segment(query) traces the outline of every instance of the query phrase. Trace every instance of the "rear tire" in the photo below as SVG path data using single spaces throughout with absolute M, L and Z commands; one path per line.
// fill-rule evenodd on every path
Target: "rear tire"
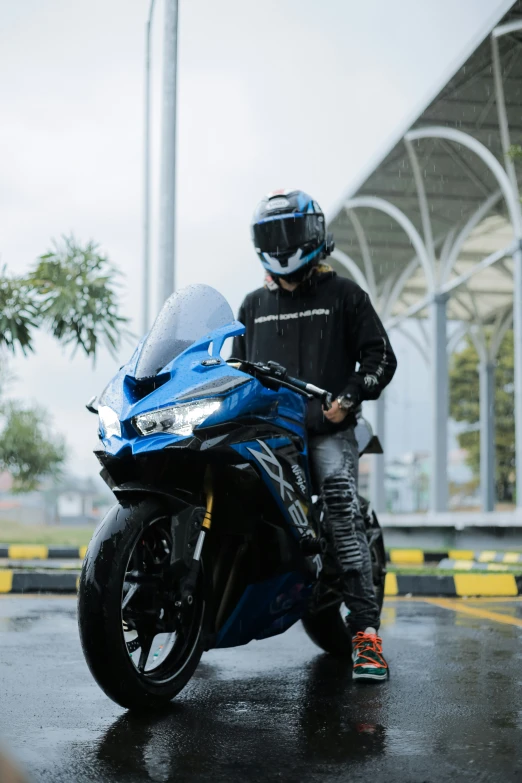
M 338 605 L 331 606 L 315 614 L 306 615 L 302 621 L 304 629 L 312 641 L 326 652 L 338 657 L 352 657 L 352 638 L 351 629 L 341 613 L 341 601 Z M 373 511 L 368 515 L 368 505 L 366 501 L 362 501 L 366 520 L 366 526 L 369 544 L 372 566 L 373 581 L 377 603 L 381 614 L 384 600 L 384 587 L 386 571 L 386 559 L 382 532 L 376 516 Z
M 341 602 L 314 614 L 305 615 L 302 620 L 303 627 L 312 641 L 326 652 L 338 657 L 351 658 L 352 654 L 352 637 L 350 629 L 341 614 Z
M 383 534 L 374 511 L 372 511 L 371 523 L 369 531 L 371 538 L 370 547 L 370 551 L 372 566 L 373 582 L 377 601 L 379 608 L 379 613 L 381 613 L 383 608 L 385 585 L 386 569 L 386 557 L 384 545 Z
M 124 635 L 122 602 L 124 587 L 131 571 L 131 559 L 154 525 L 171 516 L 156 500 L 147 499 L 124 505 L 115 505 L 96 532 L 89 546 L 82 570 L 78 596 L 78 618 L 81 642 L 86 660 L 97 683 L 112 700 L 126 708 L 156 708 L 168 702 L 178 694 L 191 678 L 200 660 L 204 648 L 206 610 L 202 578 L 196 589 L 189 623 L 179 631 L 180 643 L 176 642 L 157 668 L 151 670 L 149 653 L 145 653 L 146 658 L 141 673 L 134 663 Z M 145 594 L 144 606 L 148 607 L 149 593 L 153 614 L 155 606 L 162 605 L 158 618 L 171 609 L 173 588 L 169 585 L 150 589 L 150 584 L 135 590 L 143 589 Z

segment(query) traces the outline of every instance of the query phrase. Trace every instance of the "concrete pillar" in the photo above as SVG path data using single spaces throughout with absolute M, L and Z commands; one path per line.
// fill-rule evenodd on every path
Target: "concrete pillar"
M 482 361 L 479 367 L 480 389 L 480 482 L 482 505 L 482 510 L 486 512 L 494 511 L 495 503 L 495 482 L 496 470 L 495 437 L 495 365 L 489 361 Z
M 145 46 L 145 63 L 144 138 L 143 205 L 143 259 L 142 282 L 142 334 L 145 335 L 149 331 L 150 287 L 150 205 L 151 155 L 150 143 L 151 131 L 151 34 L 152 22 L 155 0 L 150 0 L 149 15 L 146 25 Z
M 386 511 L 385 474 L 385 454 L 377 454 L 373 455 L 372 476 L 371 499 L 374 510 L 378 513 Z M 385 449 L 385 398 L 383 393 L 375 403 L 374 428 L 374 433 L 378 436 L 384 451 Z
M 516 484 L 516 510 L 522 516 L 522 212 L 516 167 L 510 153 L 511 141 L 509 129 L 509 122 L 505 100 L 503 77 L 498 38 L 511 30 L 509 26 L 502 25 L 494 30 L 492 37 L 493 73 L 501 142 L 504 154 L 504 164 L 511 186 L 511 194 L 503 187 L 503 191 L 508 207 L 517 245 L 514 255 L 513 282 L 514 286 L 513 299 L 514 366 L 514 397 Z
M 522 514 L 522 240 L 520 240 L 517 251 L 513 254 L 514 266 L 514 314 L 513 321 L 514 343 L 514 381 L 515 437 L 516 483 L 516 507 L 518 512 Z
M 448 510 L 448 483 L 447 468 L 449 401 L 448 380 L 447 333 L 446 303 L 449 296 L 445 294 L 438 294 L 434 296 L 432 307 L 432 387 L 433 410 L 432 431 L 432 467 L 430 501 L 432 512 L 443 512 Z
M 164 18 L 163 88 L 162 95 L 162 130 L 161 153 L 161 173 L 159 206 L 160 218 L 160 234 L 158 284 L 159 307 L 173 293 L 175 285 L 175 231 L 176 171 L 176 119 L 178 0 L 166 0 Z

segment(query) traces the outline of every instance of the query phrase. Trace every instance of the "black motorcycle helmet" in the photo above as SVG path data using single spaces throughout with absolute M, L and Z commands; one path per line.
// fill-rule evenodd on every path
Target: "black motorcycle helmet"
M 258 205 L 254 214 L 251 227 L 253 240 L 256 251 L 263 265 L 273 278 L 283 277 L 290 282 L 299 282 L 309 275 L 312 268 L 331 253 L 334 247 L 332 236 L 326 233 L 326 224 L 324 214 L 317 202 L 308 194 L 299 190 L 278 190 L 267 195 Z

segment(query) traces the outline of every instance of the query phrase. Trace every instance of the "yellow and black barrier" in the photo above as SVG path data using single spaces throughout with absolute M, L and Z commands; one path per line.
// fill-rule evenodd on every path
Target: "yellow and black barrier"
M 16 560 L 36 560 L 59 559 L 84 559 L 87 548 L 86 546 L 79 547 L 65 546 L 50 546 L 34 544 L 15 544 L 7 545 L 0 545 L 0 558 Z
M 60 593 L 65 594 L 76 593 L 79 579 L 79 572 L 66 571 L 50 572 L 27 570 L 2 569 L 0 573 L 0 594 L 49 593 Z
M 392 548 L 387 553 L 387 561 L 395 565 L 419 565 L 439 563 L 442 559 L 448 559 L 458 561 L 474 561 L 478 563 L 499 563 L 509 565 L 522 564 L 522 552 L 484 550 L 480 551 L 466 550 L 426 551 L 419 549 Z
M 385 595 L 389 597 L 398 596 L 417 596 L 480 597 L 489 596 L 494 597 L 513 596 L 522 595 L 522 577 L 507 573 L 458 573 L 449 575 L 405 574 L 390 572 L 386 576 Z
M 391 548 L 386 554 L 388 562 L 397 565 L 419 565 L 439 563 L 442 559 L 449 559 L 459 561 L 474 561 L 478 563 L 500 563 L 508 565 L 522 564 L 522 552 L 484 550 L 480 551 L 466 550 L 427 551 L 421 549 L 409 548 Z M 84 559 L 87 547 L 59 546 L 50 546 L 35 544 L 0 544 L 0 558 L 15 560 Z
M 515 596 L 522 594 L 522 577 L 507 573 L 459 573 L 451 575 L 406 574 L 390 572 L 386 575 L 385 592 L 386 597 L 403 596 L 432 596 L 459 597 L 488 596 L 492 597 Z M 0 571 L 0 593 L 7 594 L 40 593 L 59 593 L 66 594 L 76 593 L 79 579 L 79 572 L 67 571 L 50 572 L 29 570 L 4 569 Z
M 480 562 L 469 560 L 464 560 L 444 559 L 439 562 L 438 566 L 441 570 L 458 571 L 474 571 L 497 572 L 507 572 L 522 573 L 522 565 L 518 566 L 516 564 L 497 562 Z

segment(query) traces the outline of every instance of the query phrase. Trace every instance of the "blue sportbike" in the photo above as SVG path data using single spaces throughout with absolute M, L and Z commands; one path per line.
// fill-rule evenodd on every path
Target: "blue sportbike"
M 100 445 L 96 452 L 104 479 L 117 501 L 95 531 L 84 561 L 79 588 L 79 627 L 84 654 L 94 678 L 109 697 L 126 708 L 156 707 L 174 698 L 191 678 L 204 652 L 213 648 L 234 647 L 282 633 L 300 619 L 312 640 L 329 653 L 351 657 L 351 641 L 335 555 L 330 543 L 327 514 L 320 497 L 314 495 L 308 462 L 305 415 L 308 398 L 319 398 L 327 408 L 331 401 L 328 392 L 289 376 L 281 365 L 227 361 L 221 356 L 225 340 L 245 332 L 223 297 L 209 286 L 195 285 L 171 295 L 153 325 L 132 356 L 88 409 L 98 414 Z M 364 503 L 376 588 L 381 603 L 384 590 L 385 558 L 381 532 L 375 514 Z M 379 443 L 361 418 L 356 431 L 361 452 L 379 451 Z

